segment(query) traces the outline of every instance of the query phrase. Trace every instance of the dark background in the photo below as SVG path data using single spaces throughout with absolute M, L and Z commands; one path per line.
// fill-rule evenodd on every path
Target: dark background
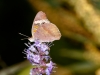
M 22 41 L 20 40 L 27 37 L 25 37 L 20 35 L 17 33 L 21 33 L 24 34 L 28 36 L 31 36 L 31 28 L 34 17 L 36 13 L 33 11 L 31 7 L 26 0 L 0 0 L 0 54 L 2 61 L 4 61 L 8 67 L 9 66 L 11 65 L 19 62 L 25 60 L 24 57 L 26 55 L 22 54 L 22 52 L 26 46 L 24 45 L 25 41 L 27 44 L 28 40 L 24 40 Z

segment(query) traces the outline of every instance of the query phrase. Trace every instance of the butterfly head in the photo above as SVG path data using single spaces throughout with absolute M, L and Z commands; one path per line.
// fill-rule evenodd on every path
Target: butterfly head
M 34 42 L 35 41 L 33 37 L 31 37 L 27 39 L 31 42 Z

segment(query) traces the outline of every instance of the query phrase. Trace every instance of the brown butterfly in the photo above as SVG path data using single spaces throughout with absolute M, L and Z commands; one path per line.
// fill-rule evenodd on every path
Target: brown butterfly
M 31 31 L 32 35 L 32 37 L 28 39 L 30 42 L 34 42 L 35 40 L 39 40 L 41 42 L 53 42 L 55 40 L 59 40 L 61 36 L 61 34 L 59 30 L 56 25 L 50 22 L 47 18 L 45 13 L 41 11 L 39 11 L 36 16 L 33 22 Z

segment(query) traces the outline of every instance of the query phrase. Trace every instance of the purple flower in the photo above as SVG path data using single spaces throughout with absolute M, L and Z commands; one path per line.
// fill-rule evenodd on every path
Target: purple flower
M 52 71 L 54 67 L 55 69 L 55 62 L 54 64 L 51 60 L 50 63 L 46 64 L 47 68 L 50 74 Z
M 31 68 L 30 75 L 42 75 L 43 71 L 43 68 L 33 68 L 32 70 Z
M 39 42 L 37 39 L 34 43 L 35 44 L 33 44 L 27 47 L 29 47 L 29 48 L 25 50 L 24 51 L 26 55 L 28 60 L 29 60 L 34 67 L 35 64 L 36 67 L 32 69 L 31 68 L 30 75 L 44 75 L 42 74 L 50 75 L 55 67 L 55 63 L 52 62 L 50 56 L 48 55 L 50 50 L 49 45 L 46 43 Z

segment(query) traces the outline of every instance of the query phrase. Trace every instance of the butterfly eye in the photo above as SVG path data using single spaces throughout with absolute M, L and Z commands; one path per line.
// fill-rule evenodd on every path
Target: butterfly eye
M 45 22 L 42 22 L 42 24 L 45 24 Z

